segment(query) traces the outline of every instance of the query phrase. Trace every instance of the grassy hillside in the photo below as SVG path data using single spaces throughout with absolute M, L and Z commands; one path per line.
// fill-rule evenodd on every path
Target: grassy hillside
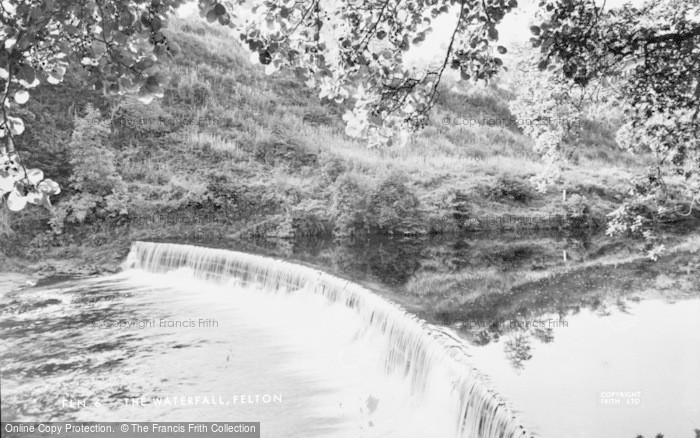
M 169 35 L 181 45 L 183 54 L 164 66 L 171 76 L 163 98 L 145 106 L 132 98 L 108 99 L 95 92 L 85 92 L 78 70 L 61 86 L 39 89 L 30 103 L 26 135 L 17 144 L 29 161 L 59 181 L 66 190 L 57 199 L 57 205 L 77 202 L 68 177 L 77 172 L 70 160 L 76 145 L 71 143 L 75 115 L 82 116 L 87 102 L 97 107 L 102 116 L 89 123 L 112 126 L 104 146 L 123 186 L 123 206 L 118 211 L 95 208 L 57 234 L 48 225 L 49 214 L 35 209 L 9 218 L 14 232 L 12 249 L 4 248 L 5 254 L 44 257 L 48 251 L 66 258 L 86 247 L 123 246 L 130 240 L 207 232 L 226 237 L 253 237 L 342 236 L 365 233 L 396 234 L 425 234 L 489 229 L 603 227 L 604 217 L 628 189 L 627 176 L 645 166 L 644 159 L 631 156 L 615 148 L 611 128 L 587 121 L 583 143 L 572 160 L 579 165 L 565 172 L 563 185 L 544 194 L 536 192 L 528 180 L 544 168 L 528 141 L 515 126 L 487 126 L 484 120 L 512 118 L 506 107 L 510 94 L 494 86 L 488 88 L 445 82 L 432 122 L 404 148 L 370 149 L 343 134 L 343 106 L 320 101 L 313 92 L 287 75 L 266 76 L 261 66 L 253 66 L 230 31 L 206 24 L 197 19 L 174 19 Z M 445 125 L 443 119 L 480 120 L 477 127 Z

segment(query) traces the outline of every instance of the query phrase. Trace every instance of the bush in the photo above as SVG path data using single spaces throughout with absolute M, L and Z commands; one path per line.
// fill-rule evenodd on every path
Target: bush
M 192 108 L 201 108 L 206 106 L 212 99 L 212 92 L 208 83 L 198 76 L 196 71 L 188 74 L 182 77 L 177 80 L 177 89 L 174 97 L 177 102 L 178 103 L 186 105 Z
M 398 173 L 393 173 L 386 178 L 371 194 L 368 212 L 370 219 L 370 227 L 382 233 L 393 234 L 422 234 L 426 232 L 425 219 L 420 207 L 420 201 L 408 186 L 406 177 Z
M 249 218 L 256 215 L 269 216 L 283 211 L 283 206 L 290 203 L 285 197 L 285 193 L 281 193 L 268 185 L 264 183 L 257 184 L 242 182 L 239 175 L 231 175 L 227 172 L 216 171 L 210 173 L 207 177 L 207 185 L 204 197 L 204 204 L 211 204 L 211 208 L 224 210 L 226 214 L 234 218 Z
M 147 105 L 132 97 L 127 97 L 117 105 L 112 114 L 111 123 L 116 133 L 123 136 L 128 137 L 161 136 L 171 131 L 170 124 L 165 118 L 165 114 L 156 100 Z
M 333 188 L 332 205 L 332 216 L 335 220 L 335 234 L 340 235 L 352 235 L 367 232 L 385 234 L 402 234 L 407 235 L 427 233 L 428 227 L 425 213 L 418 198 L 409 187 L 406 177 L 398 173 L 392 173 L 381 182 L 377 184 L 360 174 L 352 173 L 343 173 L 337 180 Z
M 66 223 L 82 223 L 100 219 L 113 218 L 128 214 L 127 203 L 128 194 L 126 186 L 117 172 L 114 161 L 115 157 L 113 151 L 105 147 L 110 131 L 105 123 L 95 123 L 95 121 L 103 121 L 98 110 L 88 104 L 85 117 L 76 119 L 75 126 L 69 147 L 70 161 L 72 172 L 69 185 L 71 196 L 58 204 L 50 221 L 54 233 L 61 234 Z
M 334 183 L 339 177 L 342 174 L 347 170 L 346 165 L 341 159 L 333 157 L 329 159 L 322 163 L 322 172 L 325 177 L 331 182 L 329 183 Z
M 350 173 L 343 173 L 337 179 L 332 189 L 332 202 L 331 209 L 332 215 L 335 219 L 335 233 L 343 236 L 356 234 L 364 232 L 368 230 L 368 223 L 367 212 L 370 193 L 369 182 L 358 174 Z
M 533 191 L 529 183 L 523 181 L 505 174 L 501 174 L 491 186 L 480 186 L 479 190 L 485 198 L 497 201 L 507 201 L 523 203 L 527 203 L 533 199 Z
M 331 234 L 333 230 L 333 222 L 330 218 L 328 212 L 327 203 L 317 200 L 306 200 L 295 206 L 292 211 L 292 226 L 294 236 L 325 236 Z
M 585 225 L 589 222 L 590 216 L 590 207 L 585 198 L 577 194 L 573 194 L 564 202 L 563 207 L 567 226 L 574 228 L 580 227 Z
M 442 187 L 432 190 L 420 198 L 421 202 L 421 210 L 425 218 L 426 233 L 435 234 L 457 232 L 461 229 L 464 229 L 468 219 L 470 209 L 467 196 L 460 190 L 452 186 Z
M 318 159 L 316 155 L 307 151 L 306 147 L 290 139 L 283 140 L 267 140 L 261 141 L 256 144 L 254 153 L 256 160 L 269 165 L 287 165 L 292 169 L 297 170 L 305 166 L 310 166 L 316 164 Z

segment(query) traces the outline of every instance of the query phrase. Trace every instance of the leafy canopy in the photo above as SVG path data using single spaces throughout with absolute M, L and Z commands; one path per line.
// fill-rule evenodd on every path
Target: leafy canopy
M 624 124 L 617 133 L 617 144 L 633 153 L 650 151 L 655 161 L 646 174 L 637 176 L 629 197 L 611 216 L 608 234 L 630 233 L 643 235 L 651 248 L 656 239 L 648 226 L 653 218 L 689 216 L 700 201 L 700 3 L 696 0 L 669 0 L 648 2 L 639 7 L 627 4 L 617 9 L 605 10 L 592 0 L 572 1 L 541 1 L 541 25 L 532 27 L 532 45 L 540 50 L 537 68 L 555 71 L 560 81 L 577 90 L 580 101 L 615 107 L 622 112 Z M 681 187 L 681 194 L 674 193 L 666 182 L 671 179 Z

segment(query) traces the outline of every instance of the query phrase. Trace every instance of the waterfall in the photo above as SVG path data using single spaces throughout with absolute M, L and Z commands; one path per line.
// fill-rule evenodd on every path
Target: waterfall
M 266 257 L 226 250 L 164 243 L 135 242 L 124 264 L 125 269 L 138 269 L 161 274 L 180 269 L 188 269 L 196 279 L 220 285 L 231 284 L 259 288 L 268 293 L 291 293 L 300 292 L 318 294 L 330 301 L 351 308 L 366 327 L 381 334 L 386 341 L 383 363 L 387 373 L 400 373 L 409 384 L 413 393 L 420 395 L 436 390 L 435 379 L 442 379 L 441 388 L 449 387 L 450 399 L 453 403 L 455 438 L 505 438 L 533 436 L 532 432 L 526 430 L 504 398 L 490 388 L 487 378 L 470 364 L 467 344 L 450 330 L 433 326 L 408 313 L 399 306 L 359 285 L 312 268 Z

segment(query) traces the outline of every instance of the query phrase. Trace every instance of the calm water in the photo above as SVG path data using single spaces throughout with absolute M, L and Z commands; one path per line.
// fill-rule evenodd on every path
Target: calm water
M 515 330 L 488 344 L 473 349 L 473 358 L 477 367 L 486 370 L 495 387 L 523 411 L 522 416 L 530 424 L 536 425 L 542 436 L 579 438 L 594 437 L 654 436 L 661 431 L 667 437 L 692 437 L 700 421 L 700 299 L 673 303 L 653 299 L 633 304 L 624 311 L 617 309 L 603 315 L 589 310 L 563 318 L 567 325 L 557 324 L 560 315 L 544 315 L 533 322 L 543 325 L 555 325 L 548 337 L 531 330 Z
M 545 437 L 579 437 L 694 436 L 693 428 L 700 428 L 700 303 L 697 259 L 683 257 L 664 264 L 637 263 L 623 267 L 584 268 L 560 275 L 550 275 L 608 254 L 608 244 L 585 239 L 535 235 L 521 240 L 508 239 L 408 241 L 304 242 L 285 248 L 236 245 L 249 252 L 274 253 L 301 264 L 312 265 L 361 283 L 428 322 L 416 327 L 409 315 L 391 313 L 379 330 L 372 319 L 383 302 L 337 301 L 302 288 L 292 293 L 281 293 L 221 280 L 220 263 L 208 261 L 207 270 L 218 270 L 215 285 L 169 259 L 167 272 L 132 269 L 114 276 L 21 290 L 2 297 L 2 420 L 164 421 L 195 420 L 262 421 L 264 436 L 378 436 L 417 437 L 489 436 L 490 431 L 468 425 L 470 412 L 478 412 L 474 425 L 483 417 L 519 436 L 509 412 L 528 430 Z M 507 400 L 508 412 L 499 411 L 481 392 L 479 405 L 467 403 L 466 389 L 483 383 Z M 478 372 L 458 386 L 453 378 L 454 350 Z M 457 427 L 464 417 L 468 426 Z

